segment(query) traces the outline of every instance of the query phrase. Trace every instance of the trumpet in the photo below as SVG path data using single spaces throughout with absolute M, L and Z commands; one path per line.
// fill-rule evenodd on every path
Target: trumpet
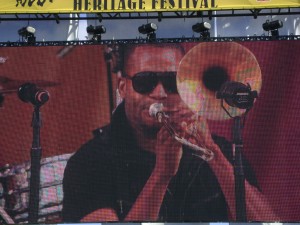
M 149 108 L 149 115 L 154 118 L 158 120 L 159 123 L 162 123 L 172 137 L 177 141 L 187 147 L 192 151 L 192 155 L 193 155 L 202 159 L 205 161 L 209 161 L 213 159 L 214 155 L 214 153 L 210 150 L 206 148 L 201 147 L 190 142 L 184 138 L 179 136 L 171 125 L 168 119 L 168 115 L 165 114 L 163 110 L 163 104 L 161 103 L 153 103 Z

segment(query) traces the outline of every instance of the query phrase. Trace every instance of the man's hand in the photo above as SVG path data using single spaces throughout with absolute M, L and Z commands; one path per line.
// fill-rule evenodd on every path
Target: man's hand
M 162 127 L 157 136 L 156 149 L 156 162 L 155 171 L 162 179 L 166 179 L 167 180 L 173 177 L 177 173 L 179 165 L 182 155 L 182 148 L 180 143 L 175 140 L 171 136 L 165 127 Z
M 179 137 L 183 138 L 193 144 L 211 151 L 219 150 L 218 146 L 215 143 L 212 138 L 207 122 L 204 118 L 200 117 L 189 109 L 184 103 L 180 103 L 178 107 L 178 112 L 171 115 L 170 118 L 170 123 L 174 128 Z
M 188 140 L 190 142 L 201 147 L 211 150 L 215 150 L 219 148 L 218 147 L 213 140 L 211 134 L 207 121 L 203 118 L 196 115 L 194 115 L 191 120 L 187 122 L 185 121 L 181 123 L 181 126 L 184 133 L 184 138 Z
M 174 129 L 174 131 L 178 136 L 187 140 L 191 143 L 196 145 L 210 150 L 213 149 L 219 149 L 212 139 L 210 131 L 207 123 L 204 119 L 199 117 L 192 112 L 184 103 L 180 103 L 176 108 L 171 110 L 167 107 L 163 110 L 167 112 L 169 117 L 168 122 Z M 181 144 L 173 138 L 165 127 L 162 127 L 160 131 L 157 136 L 156 151 L 156 163 L 155 172 L 164 179 L 168 180 L 176 174 L 179 166 L 182 155 L 182 151 Z

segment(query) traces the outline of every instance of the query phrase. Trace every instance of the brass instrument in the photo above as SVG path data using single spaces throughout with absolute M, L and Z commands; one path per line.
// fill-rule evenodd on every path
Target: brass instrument
M 222 84 L 228 81 L 233 81 L 242 83 L 246 85 L 250 85 L 253 90 L 260 92 L 262 83 L 261 69 L 253 53 L 245 47 L 235 42 L 203 42 L 190 49 L 180 62 L 177 75 L 177 88 L 181 98 L 192 111 L 205 118 L 211 120 L 223 120 L 231 118 L 224 111 L 220 105 L 220 101 L 216 99 L 216 92 L 220 90 Z M 230 105 L 223 105 L 231 115 L 235 116 L 243 114 L 245 110 L 229 106 Z
M 161 123 L 163 123 L 164 126 L 175 140 L 188 147 L 192 150 L 192 155 L 194 155 L 201 158 L 206 161 L 210 161 L 214 156 L 213 152 L 207 148 L 201 147 L 190 142 L 184 138 L 179 136 L 171 125 L 168 120 L 168 116 L 163 112 L 163 104 L 161 103 L 155 103 L 150 106 L 149 111 L 149 115 L 155 118 Z
M 183 58 L 180 63 L 177 74 L 177 88 L 180 96 L 184 103 L 197 115 L 210 120 L 223 120 L 231 118 L 222 108 L 223 107 L 233 116 L 237 116 L 243 114 L 246 110 L 226 105 L 221 105 L 219 100 L 216 98 L 216 94 L 225 82 L 232 81 L 238 82 L 250 86 L 259 93 L 262 85 L 261 72 L 258 62 L 252 52 L 245 47 L 235 42 L 203 42 L 191 48 Z M 149 115 L 155 118 L 164 125 L 172 137 L 177 141 L 190 148 L 194 152 L 192 153 L 206 161 L 213 159 L 214 154 L 211 150 L 196 145 L 179 136 L 168 121 L 168 116 L 163 111 L 163 105 L 160 103 L 155 103 L 150 106 Z

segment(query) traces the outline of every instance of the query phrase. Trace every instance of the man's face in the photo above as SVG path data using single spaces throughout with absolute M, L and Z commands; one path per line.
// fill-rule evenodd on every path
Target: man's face
M 151 92 L 141 94 L 134 90 L 131 79 L 126 78 L 122 78 L 119 84 L 119 90 L 122 98 L 125 99 L 125 111 L 131 125 L 135 128 L 147 128 L 160 127 L 161 125 L 153 118 L 149 116 L 149 108 L 152 103 L 162 103 L 166 108 L 165 110 L 167 114 L 171 114 L 177 112 L 177 105 L 182 101 L 177 93 L 173 93 L 165 89 L 161 81 L 160 80 Z M 126 75 L 131 78 L 138 73 L 142 72 L 176 72 L 180 61 L 183 55 L 180 49 L 165 47 L 158 47 L 154 45 L 149 45 L 145 46 L 140 46 L 134 49 L 127 58 L 124 66 Z M 168 73 L 158 73 L 162 76 Z M 174 74 L 174 80 L 175 78 L 175 73 Z

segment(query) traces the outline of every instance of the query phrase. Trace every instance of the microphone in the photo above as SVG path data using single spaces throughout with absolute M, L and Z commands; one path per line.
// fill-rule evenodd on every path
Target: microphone
M 163 111 L 163 104 L 161 103 L 154 103 L 150 105 L 149 110 L 149 114 L 150 116 L 155 118 L 161 123 L 163 118 L 165 115 Z
M 18 97 L 24 102 L 29 102 L 36 106 L 40 106 L 46 103 L 49 99 L 50 95 L 48 91 L 38 88 L 35 84 L 31 83 L 26 83 L 22 85 L 21 85 L 18 90 Z
M 228 81 L 223 84 L 220 89 L 216 94 L 216 98 L 219 99 L 224 99 L 227 104 L 233 107 L 236 107 L 242 109 L 249 109 L 253 106 L 254 100 L 254 99 L 258 97 L 257 91 L 251 91 L 251 88 L 249 84 L 246 85 L 240 82 Z

